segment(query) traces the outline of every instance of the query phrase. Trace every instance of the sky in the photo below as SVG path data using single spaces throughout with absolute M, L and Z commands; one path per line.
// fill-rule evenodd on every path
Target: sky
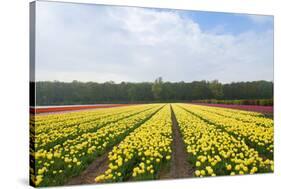
M 37 81 L 61 81 L 70 82 L 74 80 L 100 82 L 112 81 L 119 83 L 123 81 L 128 82 L 151 82 L 161 76 L 164 81 L 178 82 L 183 81 L 187 82 L 205 80 L 218 80 L 224 83 L 260 80 L 273 81 L 273 16 L 268 16 L 209 12 L 163 9 L 111 6 L 37 1 L 36 10 L 36 57 L 35 76 Z

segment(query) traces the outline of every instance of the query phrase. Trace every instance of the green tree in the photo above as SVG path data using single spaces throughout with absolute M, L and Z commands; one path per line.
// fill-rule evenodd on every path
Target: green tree
M 138 93 L 137 95 L 137 90 L 135 85 L 131 85 L 128 90 L 128 94 L 130 101 L 133 101 L 137 99 Z
M 162 77 L 160 77 L 156 79 L 152 86 L 152 91 L 154 98 L 159 100 L 161 97 L 161 93 L 163 89 L 163 82 Z
M 221 99 L 223 96 L 223 87 L 221 83 L 220 84 L 218 80 L 214 80 L 209 83 L 209 87 L 213 96 L 213 98 L 217 99 Z

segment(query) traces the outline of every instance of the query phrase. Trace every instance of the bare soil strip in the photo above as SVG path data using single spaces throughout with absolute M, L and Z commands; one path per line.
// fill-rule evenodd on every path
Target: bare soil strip
M 96 159 L 93 163 L 88 166 L 86 170 L 82 172 L 79 176 L 73 178 L 65 185 L 75 185 L 86 184 L 90 184 L 95 183 L 95 178 L 99 175 L 105 172 L 107 168 L 108 162 L 108 152 L 104 154 Z
M 180 131 L 174 112 L 171 105 L 171 116 L 173 125 L 172 130 L 173 134 L 172 151 L 172 156 L 171 160 L 170 169 L 165 169 L 161 171 L 159 175 L 160 179 L 167 179 L 184 178 L 188 178 L 193 177 L 194 169 L 192 165 L 187 162 L 188 154 L 186 153 L 185 146 Z

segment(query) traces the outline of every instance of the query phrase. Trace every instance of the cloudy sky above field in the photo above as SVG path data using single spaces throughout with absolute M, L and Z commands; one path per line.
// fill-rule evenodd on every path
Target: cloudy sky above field
M 265 16 L 187 11 L 160 9 L 149 9 L 129 7 L 108 6 L 64 3 L 42 2 L 37 1 L 36 34 L 36 81 L 48 80 L 71 81 L 75 80 L 100 82 L 111 81 L 119 82 L 124 81 L 136 82 L 147 81 L 152 81 L 157 77 L 162 76 L 165 81 L 180 81 L 209 80 L 217 79 L 223 82 L 263 80 L 273 81 L 273 17 Z

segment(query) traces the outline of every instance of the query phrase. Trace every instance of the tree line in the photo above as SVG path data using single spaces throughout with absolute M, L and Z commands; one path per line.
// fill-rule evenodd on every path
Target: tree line
M 35 89 L 36 87 L 36 105 L 49 105 L 86 104 L 109 103 L 137 103 L 160 102 L 178 102 L 208 99 L 228 100 L 241 99 L 273 99 L 273 82 L 265 81 L 239 82 L 234 82 L 226 84 L 223 84 L 216 80 L 212 81 L 176 82 L 164 82 L 161 77 L 152 82 L 143 82 L 137 83 L 127 82 L 115 83 L 111 81 L 102 83 L 92 82 L 82 82 L 76 81 L 70 82 L 48 81 L 42 81 L 36 82 Z

